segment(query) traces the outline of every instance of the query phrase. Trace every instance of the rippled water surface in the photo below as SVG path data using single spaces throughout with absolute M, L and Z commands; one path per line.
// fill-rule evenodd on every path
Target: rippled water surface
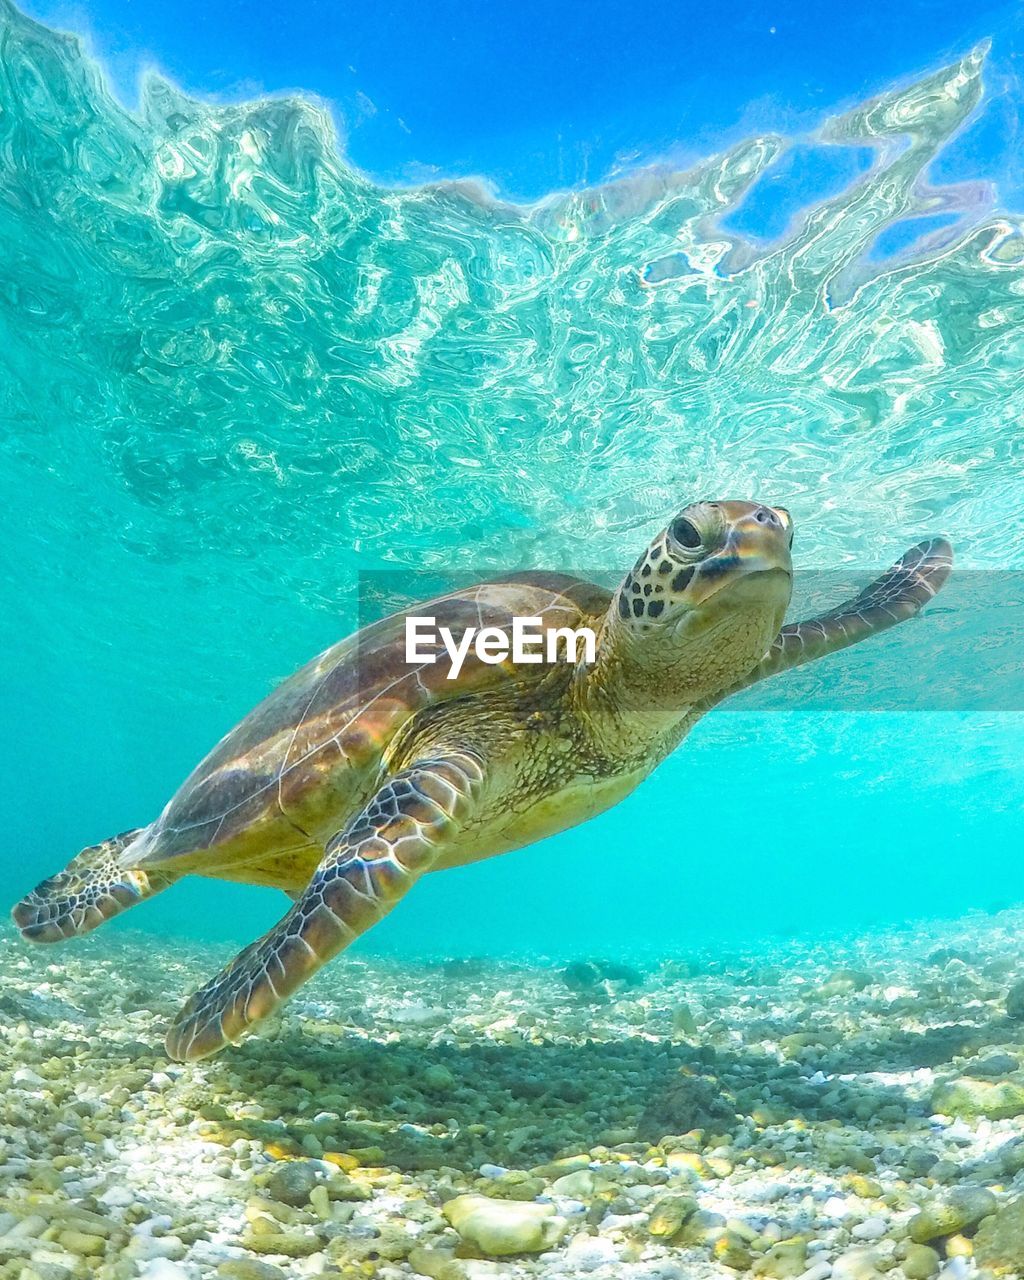
M 4 4 L 0 9 L 0 468 L 5 526 L 0 633 L 12 674 L 6 689 L 10 778 L 16 779 L 8 897 L 94 839 L 148 819 L 199 755 L 281 676 L 354 625 L 358 572 L 385 568 L 481 571 L 537 565 L 605 572 L 623 570 L 666 517 L 694 496 L 764 496 L 793 510 L 798 568 L 846 572 L 881 568 L 921 536 L 943 532 L 955 541 L 960 567 L 980 574 L 1024 568 L 1021 420 L 1024 412 L 1024 235 L 986 185 L 931 185 L 927 167 L 984 101 L 984 51 L 827 121 L 814 145 L 861 157 L 860 175 L 769 244 L 732 231 L 752 190 L 789 154 L 789 139 L 756 136 L 684 173 L 650 169 L 613 183 L 514 207 L 471 180 L 403 190 L 379 188 L 346 165 L 325 112 L 296 98 L 212 107 L 150 76 L 135 115 L 116 104 L 75 40 L 34 25 Z M 1020 899 L 1019 810 L 1024 733 L 997 697 L 955 696 L 926 714 L 888 703 L 886 691 L 962 676 L 986 647 L 1004 676 L 1021 670 L 1012 574 L 987 593 L 984 616 L 969 577 L 922 621 L 835 666 L 838 696 L 813 711 L 756 709 L 712 719 L 653 782 L 600 824 L 492 865 L 433 879 L 389 927 L 393 945 L 427 949 L 550 948 L 682 941 L 695 930 L 815 929 L 876 912 L 888 917 Z M 210 886 L 152 906 L 151 926 L 249 933 L 279 904 Z M 842 678 L 883 691 L 870 713 L 844 704 Z M 441 907 L 466 906 L 465 936 L 437 938 Z M 652 914 L 651 883 L 663 885 L 679 910 Z M 681 824 L 679 797 L 702 797 Z

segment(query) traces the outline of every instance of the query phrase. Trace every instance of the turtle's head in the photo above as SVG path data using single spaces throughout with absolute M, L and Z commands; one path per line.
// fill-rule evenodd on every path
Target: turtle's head
M 651 542 L 622 582 L 613 599 L 606 624 L 602 654 L 617 671 L 620 701 L 635 697 L 640 707 L 650 705 L 671 712 L 720 691 L 749 671 L 763 656 L 779 631 L 791 595 L 792 520 L 784 509 L 747 501 L 707 501 L 688 506 Z

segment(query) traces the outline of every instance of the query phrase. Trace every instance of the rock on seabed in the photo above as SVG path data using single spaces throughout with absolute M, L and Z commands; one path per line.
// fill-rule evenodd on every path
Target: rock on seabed
M 544 1251 L 559 1241 L 564 1233 L 567 1225 L 564 1219 L 556 1215 L 552 1205 L 495 1200 L 481 1195 L 462 1195 L 444 1205 L 444 1214 L 463 1240 L 488 1255 L 501 1256 Z

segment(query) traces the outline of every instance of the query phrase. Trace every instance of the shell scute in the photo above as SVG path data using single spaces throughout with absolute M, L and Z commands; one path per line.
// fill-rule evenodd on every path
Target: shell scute
M 381 620 L 325 651 L 276 688 L 227 735 L 187 778 L 154 826 L 142 864 L 150 865 L 183 855 L 194 856 L 240 840 L 271 850 L 285 833 L 294 841 L 305 835 L 304 817 L 345 805 L 346 777 L 373 769 L 395 735 L 414 715 L 450 699 L 484 694 L 513 680 L 528 684 L 541 678 L 542 664 L 483 663 L 470 651 L 457 678 L 448 680 L 449 663 L 440 644 L 434 664 L 411 665 L 405 660 L 405 612 Z M 608 591 L 563 575 L 526 574 L 417 605 L 407 613 L 430 617 L 457 636 L 465 627 L 510 627 L 514 616 L 540 616 L 547 627 L 591 625 L 608 605 Z

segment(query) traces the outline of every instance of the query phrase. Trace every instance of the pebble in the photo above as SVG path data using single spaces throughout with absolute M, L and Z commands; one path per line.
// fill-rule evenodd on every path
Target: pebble
M 619 1261 L 619 1251 L 613 1241 L 603 1236 L 591 1236 L 580 1233 L 572 1238 L 564 1254 L 565 1263 L 584 1273 L 590 1273 L 603 1266 L 611 1266 Z
M 287 1274 L 274 1264 L 252 1259 L 231 1259 L 220 1264 L 217 1269 L 218 1280 L 288 1280 Z
M 321 1246 L 321 1241 L 315 1236 L 307 1234 L 294 1234 L 270 1231 L 264 1232 L 249 1231 L 241 1238 L 241 1245 L 251 1251 L 257 1253 L 277 1254 L 292 1258 L 302 1258 L 316 1252 Z
M 876 1241 L 885 1236 L 889 1228 L 887 1221 L 883 1218 L 877 1216 L 868 1218 L 852 1227 L 851 1234 L 855 1239 L 861 1240 Z
M 1024 1019 L 1024 980 L 1012 985 L 1007 994 L 1005 1004 L 1007 1016 L 1013 1019 Z
M 931 1109 L 938 1114 L 970 1120 L 975 1120 L 981 1117 L 992 1119 L 1010 1119 L 1024 1114 L 1024 1086 L 1005 1080 L 997 1082 L 961 1077 L 960 1079 L 942 1084 L 935 1089 L 930 1100 Z
M 929 1246 L 921 1244 L 911 1244 L 907 1249 L 906 1253 L 901 1265 L 907 1280 L 929 1280 L 938 1274 L 941 1260 L 938 1252 Z
M 449 1201 L 443 1206 L 443 1213 L 462 1239 L 486 1254 L 501 1256 L 543 1251 L 558 1242 L 566 1229 L 566 1220 L 554 1214 L 554 1206 L 524 1202 L 494 1200 L 483 1196 L 466 1194 Z
M 309 1196 L 309 1202 L 313 1210 L 321 1220 L 326 1222 L 331 1220 L 333 1216 L 332 1204 L 327 1186 L 322 1183 L 313 1188 Z
M 1003 1077 L 1017 1070 L 1020 1065 L 1019 1059 L 1007 1053 L 998 1052 L 970 1061 L 970 1075 L 977 1077 Z
M 136 1233 L 128 1246 L 128 1253 L 139 1260 L 166 1258 L 172 1262 L 186 1256 L 187 1249 L 182 1240 L 176 1235 L 148 1235 Z
M 869 1249 L 855 1249 L 843 1253 L 833 1261 L 831 1273 L 832 1280 L 877 1280 L 880 1274 L 877 1267 L 878 1255 Z
M 176 1262 L 161 1258 L 149 1260 L 138 1272 L 139 1280 L 191 1280 L 189 1273 L 185 1268 Z
M 993 1214 L 982 1221 L 973 1240 L 974 1258 L 978 1265 L 995 1270 L 998 1275 L 1001 1270 L 1008 1270 L 1020 1265 L 1024 1257 L 1024 1196 L 1018 1196 L 1003 1205 Z
M 647 1229 L 652 1237 L 669 1239 L 678 1233 L 683 1226 L 698 1210 L 698 1201 L 692 1197 L 675 1195 L 662 1198 L 653 1206 Z
M 267 1180 L 266 1191 L 269 1198 L 293 1207 L 301 1207 L 308 1202 L 311 1193 L 321 1180 L 319 1166 L 311 1161 L 286 1161 L 278 1165 Z
M 800 1236 L 774 1243 L 766 1253 L 755 1261 L 752 1269 L 755 1275 L 768 1277 L 772 1280 L 796 1280 L 806 1273 L 808 1252 L 807 1241 Z
M 594 1173 L 588 1169 L 584 1169 L 563 1176 L 555 1180 L 551 1185 L 551 1193 L 558 1196 L 563 1196 L 585 1202 L 593 1197 L 596 1187 L 596 1179 Z
M 716 1262 L 733 1270 L 742 1272 L 750 1269 L 753 1261 L 753 1257 L 744 1240 L 731 1232 L 726 1232 L 715 1241 L 712 1250 L 712 1256 Z
M 177 1235 L 156 1236 L 143 1233 L 138 1233 L 133 1236 L 128 1247 L 128 1252 L 137 1259 L 163 1259 L 176 1260 L 184 1257 L 187 1250 L 182 1240 Z
M 26 1086 L 33 1089 L 41 1086 L 45 1086 L 46 1080 L 36 1072 L 26 1067 L 22 1067 L 14 1071 L 12 1078 L 12 1083 L 19 1086 Z
M 98 1202 L 110 1208 L 124 1208 L 134 1203 L 135 1197 L 133 1192 L 128 1187 L 115 1186 L 109 1188 L 97 1197 Z
M 993 1193 L 986 1188 L 971 1186 L 953 1189 L 944 1199 L 926 1206 L 908 1222 L 910 1238 L 915 1242 L 926 1244 L 935 1239 L 956 1234 L 976 1224 L 997 1209 L 998 1203 Z
M 447 1092 L 454 1087 L 455 1079 L 447 1068 L 440 1064 L 427 1067 L 421 1077 L 423 1086 L 428 1092 L 441 1093 Z

